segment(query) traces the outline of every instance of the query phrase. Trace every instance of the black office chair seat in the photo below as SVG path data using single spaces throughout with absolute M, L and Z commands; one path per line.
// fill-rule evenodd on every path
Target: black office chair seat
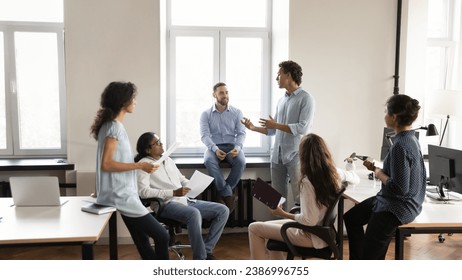
M 273 240 L 269 239 L 266 246 L 268 250 L 287 252 L 287 260 L 293 260 L 295 256 L 304 259 L 308 258 L 331 259 L 340 259 L 340 250 L 339 246 L 341 237 L 335 228 L 335 221 L 338 213 L 337 208 L 342 195 L 346 188 L 345 184 L 338 194 L 331 206 L 327 210 L 321 226 L 306 226 L 294 221 L 283 224 L 280 231 L 284 241 Z M 327 243 L 327 247 L 319 249 L 297 246 L 293 245 L 287 235 L 287 230 L 290 228 L 297 228 L 317 236 Z M 296 213 L 300 211 L 300 206 L 292 208 L 290 213 Z
M 332 247 L 327 247 L 319 249 L 306 247 L 295 246 L 290 242 L 273 240 L 269 239 L 267 245 L 267 250 L 287 252 L 287 260 L 293 260 L 296 256 L 304 259 L 308 258 L 331 259 L 337 259 L 338 255 L 337 244 Z M 280 231 L 285 231 L 289 228 L 299 228 L 308 232 L 309 232 L 308 228 L 296 222 L 289 222 L 284 224 Z M 321 235 L 326 234 L 330 237 L 332 235 L 328 233 L 331 229 L 325 228 L 315 235 Z M 285 235 L 286 237 L 282 239 L 288 240 L 287 235 Z M 328 238 L 331 239 L 331 237 Z
M 302 247 L 295 246 L 295 248 L 299 253 L 300 251 L 300 255 L 309 256 L 313 258 L 326 259 L 330 259 L 332 255 L 332 251 L 329 247 L 321 248 L 323 249 L 318 249 Z M 269 240 L 272 242 L 268 242 L 267 246 L 267 250 L 288 252 L 288 248 L 286 244 L 287 243 L 281 242 L 283 241 Z
M 152 203 L 156 203 L 158 205 L 158 209 L 156 212 L 152 212 L 152 214 L 160 223 L 164 225 L 169 234 L 170 239 L 169 240 L 169 251 L 173 252 L 181 261 L 185 259 L 182 249 L 190 249 L 192 245 L 188 244 L 182 244 L 180 241 L 176 240 L 176 235 L 182 232 L 182 229 L 187 226 L 178 221 L 166 218 L 160 217 L 160 213 L 164 210 L 164 202 L 159 198 L 154 197 L 152 198 L 140 198 L 144 206 L 150 207 Z

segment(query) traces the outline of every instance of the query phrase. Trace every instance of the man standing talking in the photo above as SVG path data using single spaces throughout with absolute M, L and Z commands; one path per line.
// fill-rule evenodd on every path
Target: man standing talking
M 242 119 L 244 124 L 249 130 L 258 132 L 270 136 L 275 136 L 274 145 L 271 154 L 271 174 L 272 186 L 280 192 L 286 198 L 288 193 L 287 184 L 289 180 L 294 198 L 294 202 L 299 202 L 299 193 L 297 185 L 299 180 L 300 175 L 298 149 L 301 138 L 311 130 L 315 109 L 315 101 L 311 94 L 305 91 L 300 85 L 302 81 L 302 69 L 298 63 L 289 60 L 280 63 L 278 73 L 276 79 L 280 88 L 286 90 L 285 94 L 278 102 L 274 118 L 269 115 L 268 119 L 260 118 L 259 123 L 261 126 L 257 127 L 247 118 Z
M 244 124 L 240 121 L 244 118 L 242 112 L 238 109 L 232 106 L 228 105 L 229 97 L 227 87 L 225 83 L 220 82 L 213 86 L 213 96 L 216 100 L 213 106 L 202 113 L 200 119 L 200 125 L 201 141 L 206 145 L 207 149 L 204 154 L 204 163 L 210 176 L 214 177 L 214 183 L 218 194 L 221 199 L 229 209 L 231 214 L 236 205 L 237 197 L 232 193 L 238 183 L 245 168 L 245 156 L 242 149 L 246 134 Z M 225 180 L 220 168 L 220 162 L 227 161 L 231 165 L 231 170 L 228 176 Z

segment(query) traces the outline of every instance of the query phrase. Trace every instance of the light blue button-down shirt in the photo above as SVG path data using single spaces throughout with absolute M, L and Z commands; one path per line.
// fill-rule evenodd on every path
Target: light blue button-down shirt
M 280 130 L 272 129 L 268 129 L 268 136 L 275 136 L 275 140 L 271 156 L 272 162 L 285 164 L 291 161 L 294 157 L 298 156 L 299 144 L 302 137 L 310 131 L 313 123 L 315 108 L 315 101 L 311 94 L 309 94 L 300 87 L 290 95 L 286 94 L 279 101 L 276 108 L 276 115 L 273 117 L 276 122 L 288 125 L 292 133 L 292 134 L 284 132 Z
M 97 203 L 104 205 L 116 207 L 119 212 L 128 217 L 141 217 L 150 213 L 140 201 L 138 194 L 137 185 L 136 174 L 135 170 L 119 172 L 109 172 L 103 171 L 101 167 L 106 138 L 114 138 L 118 141 L 114 155 L 114 160 L 119 162 L 130 163 L 134 162 L 129 139 L 123 124 L 116 120 L 104 123 L 98 134 L 96 179 Z
M 214 152 L 218 149 L 217 144 L 234 144 L 239 150 L 242 149 L 246 134 L 245 127 L 241 122 L 243 115 L 239 109 L 229 105 L 224 112 L 220 112 L 217 110 L 215 104 L 212 107 L 201 114 L 200 121 L 200 126 L 201 140 L 206 146 L 206 147 Z

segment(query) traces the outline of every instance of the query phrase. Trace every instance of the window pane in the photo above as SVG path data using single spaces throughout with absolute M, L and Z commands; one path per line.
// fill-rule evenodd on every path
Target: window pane
M 266 27 L 267 0 L 193 0 L 171 0 L 171 25 L 199 26 L 238 27 Z
M 6 103 L 5 97 L 6 99 L 5 92 L 5 74 L 4 51 L 4 37 L 3 32 L 0 32 L 0 149 L 5 149 L 7 148 L 6 143 L 6 112 L 5 101 Z
M 199 130 L 200 115 L 204 110 L 212 106 L 214 101 L 212 96 L 213 80 L 214 75 L 213 71 L 214 61 L 214 39 L 211 37 L 176 37 L 176 44 L 175 84 L 176 94 L 176 140 L 182 143 L 182 147 L 203 147 L 200 137 L 200 128 Z
M 230 104 L 238 108 L 243 112 L 244 116 L 249 118 L 256 124 L 259 117 L 267 117 L 261 115 L 262 110 L 261 106 L 262 78 L 263 69 L 262 54 L 262 39 L 258 38 L 226 38 L 226 82 L 228 87 L 230 98 Z M 246 133 L 245 147 L 261 147 L 261 134 L 257 133 Z
M 449 38 L 449 0 L 429 0 L 428 3 L 428 34 L 427 34 L 429 38 Z
M 427 71 L 426 75 L 427 87 L 430 89 L 445 89 L 447 74 L 447 48 L 443 47 L 427 47 L 426 67 Z
M 19 123 L 19 137 L 20 149 L 59 149 L 61 145 L 59 93 L 59 81 L 57 49 L 57 35 L 54 33 L 41 33 L 15 32 L 16 67 Z
M 41 1 L 33 0 L 0 0 L 0 21 L 26 21 L 49 22 L 63 22 L 63 0 L 39 0 Z

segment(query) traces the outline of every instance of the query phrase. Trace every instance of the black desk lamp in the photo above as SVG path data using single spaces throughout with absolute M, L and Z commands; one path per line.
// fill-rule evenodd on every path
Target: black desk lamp
M 426 135 L 427 136 L 434 136 L 438 135 L 438 132 L 435 125 L 434 124 L 430 124 L 426 127 L 423 126 L 414 130 L 418 130 L 417 129 L 427 130 Z
M 426 135 L 427 136 L 434 136 L 438 135 L 438 132 L 435 125 L 434 124 L 430 124 L 427 126 L 422 126 L 418 128 L 412 129 L 413 130 L 427 130 Z M 395 135 L 394 131 L 386 133 L 386 137 L 388 141 L 390 146 L 393 144 L 392 137 L 396 136 Z M 443 138 L 444 136 L 444 131 L 443 133 Z M 449 119 L 449 116 L 448 117 Z

